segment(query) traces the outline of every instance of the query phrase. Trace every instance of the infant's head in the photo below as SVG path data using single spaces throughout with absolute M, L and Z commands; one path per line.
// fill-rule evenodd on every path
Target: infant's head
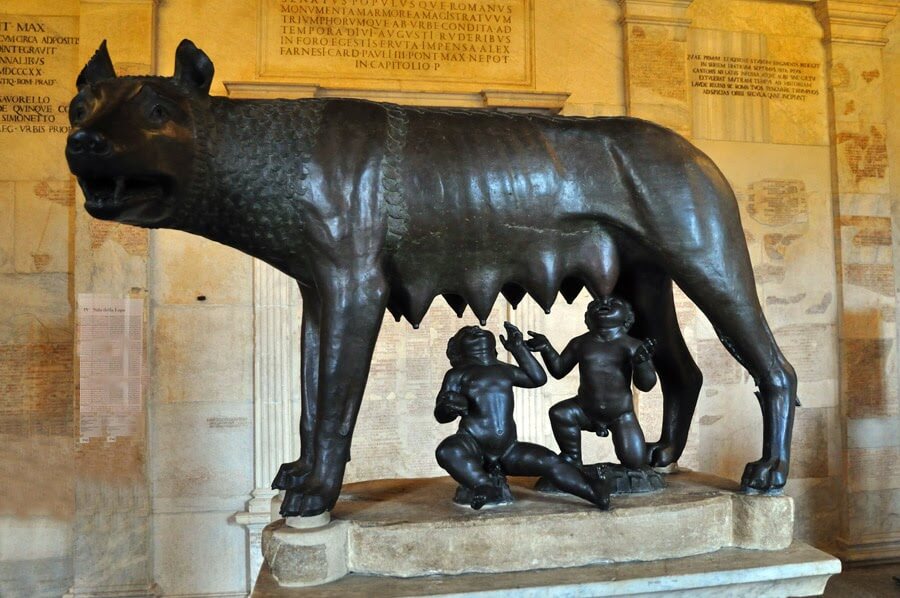
M 593 332 L 613 329 L 621 327 L 626 333 L 634 323 L 634 313 L 629 303 L 617 297 L 611 296 L 594 300 L 588 306 L 585 316 L 585 322 L 589 330 Z
M 463 365 L 471 356 L 486 353 L 496 358 L 496 340 L 493 333 L 478 326 L 467 326 L 460 329 L 448 342 L 446 353 L 452 367 Z

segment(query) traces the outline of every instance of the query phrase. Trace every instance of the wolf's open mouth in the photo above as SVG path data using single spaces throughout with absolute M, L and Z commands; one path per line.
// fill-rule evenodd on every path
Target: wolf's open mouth
M 85 207 L 92 216 L 103 219 L 108 219 L 137 224 L 152 224 L 143 220 L 155 220 L 169 210 L 168 201 L 171 191 L 171 182 L 164 177 L 139 176 L 135 177 L 114 177 L 78 178 L 86 199 Z
M 129 203 L 157 199 L 161 199 L 165 193 L 165 185 L 161 179 L 146 177 L 117 177 L 115 178 L 84 178 L 80 179 L 87 201 L 99 207 L 121 207 Z

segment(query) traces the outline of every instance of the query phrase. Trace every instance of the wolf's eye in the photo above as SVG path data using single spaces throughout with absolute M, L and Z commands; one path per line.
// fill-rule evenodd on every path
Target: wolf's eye
M 84 102 L 74 102 L 71 106 L 69 111 L 69 115 L 71 124 L 76 124 L 83 120 L 87 115 L 87 109 Z
M 162 124 L 164 122 L 168 119 L 168 112 L 165 107 L 159 104 L 155 104 L 151 109 L 149 114 L 149 118 L 154 122 L 158 124 Z

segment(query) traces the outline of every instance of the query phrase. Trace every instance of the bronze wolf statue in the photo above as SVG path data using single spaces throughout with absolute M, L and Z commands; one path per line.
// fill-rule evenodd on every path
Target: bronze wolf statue
M 547 311 L 559 292 L 570 302 L 585 286 L 594 297 L 619 295 L 633 305 L 638 320 L 632 334 L 659 342 L 654 361 L 665 398 L 661 439 L 647 447 L 654 466 L 674 463 L 683 452 L 702 379 L 679 331 L 671 287 L 675 281 L 707 316 L 727 348 L 755 379 L 763 417 L 763 456 L 745 468 L 741 485 L 749 492 L 777 492 L 786 482 L 797 377 L 777 345 L 759 305 L 735 197 L 724 177 L 710 159 L 671 130 L 634 118 L 567 118 L 476 110 L 412 108 L 351 99 L 239 100 L 209 96 L 214 64 L 187 39 L 178 46 L 174 77 L 117 77 L 104 42 L 78 76 L 66 153 L 71 171 L 77 176 L 91 216 L 146 227 L 179 229 L 207 237 L 266 261 L 298 281 L 303 301 L 301 456 L 284 465 L 272 485 L 287 490 L 282 512 L 286 515 L 313 515 L 332 508 L 339 495 L 353 431 L 384 310 L 417 326 L 438 294 L 459 314 L 468 306 L 483 321 L 501 293 L 515 306 L 527 292 Z

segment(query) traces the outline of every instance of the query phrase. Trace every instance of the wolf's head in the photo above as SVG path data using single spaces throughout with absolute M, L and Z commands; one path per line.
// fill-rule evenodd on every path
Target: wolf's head
M 180 202 L 184 202 L 190 189 L 197 144 L 195 122 L 198 109 L 205 109 L 214 70 L 211 60 L 189 40 L 183 40 L 177 48 L 175 72 L 173 77 L 133 76 L 117 77 L 104 41 L 77 78 L 78 92 L 70 104 L 69 113 L 72 128 L 67 140 L 66 157 L 71 171 L 77 178 L 86 198 L 85 207 L 90 214 L 97 218 L 153 228 L 171 226 Z

